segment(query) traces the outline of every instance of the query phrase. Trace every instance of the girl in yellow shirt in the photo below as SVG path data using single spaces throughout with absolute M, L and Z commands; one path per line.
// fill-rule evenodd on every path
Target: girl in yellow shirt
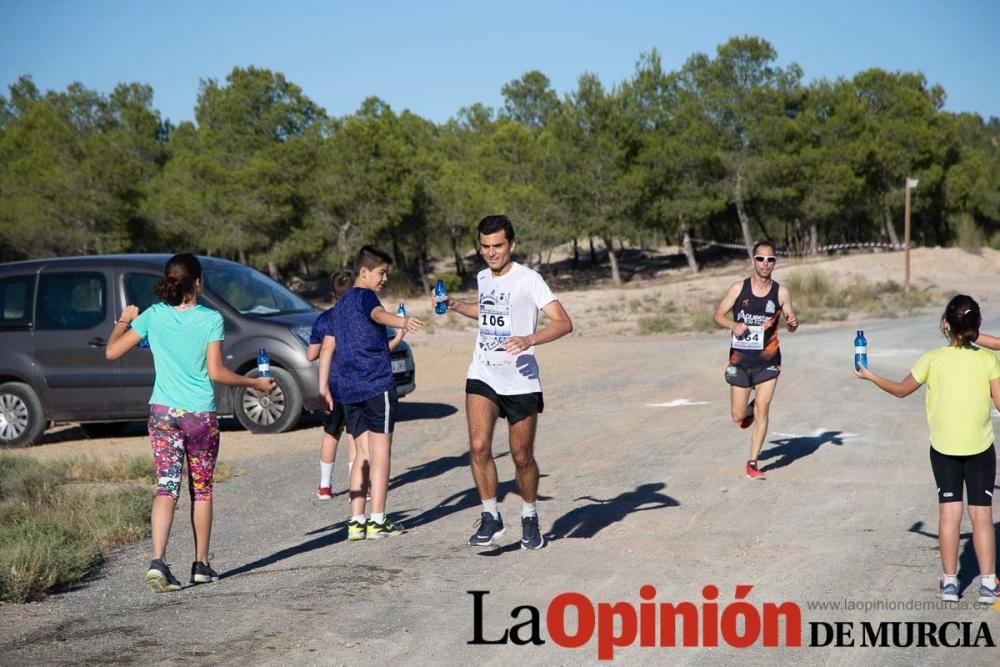
M 907 396 L 926 383 L 928 389 L 925 401 L 930 438 L 930 458 L 939 497 L 939 540 L 943 572 L 939 588 L 942 601 L 958 601 L 959 585 L 957 577 L 959 537 L 963 506 L 963 485 L 968 494 L 968 512 L 973 528 L 973 545 L 982 577 L 978 602 L 992 604 L 1000 595 L 995 570 L 996 551 L 992 512 L 992 503 L 997 463 L 991 412 L 994 405 L 1000 410 L 1000 361 L 995 354 L 972 343 L 980 339 L 981 312 L 977 303 L 968 295 L 957 295 L 948 304 L 941 321 L 941 331 L 949 340 L 948 346 L 924 353 L 901 382 L 895 382 L 881 377 L 863 366 L 854 372 L 858 377 L 872 382 L 881 389 L 900 398 Z M 1000 349 L 1000 340 L 985 335 L 982 342 L 995 341 Z

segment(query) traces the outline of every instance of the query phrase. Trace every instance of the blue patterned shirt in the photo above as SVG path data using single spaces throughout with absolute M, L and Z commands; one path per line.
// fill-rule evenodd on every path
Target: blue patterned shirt
M 339 391 L 334 397 L 343 403 L 360 403 L 394 388 L 386 328 L 371 319 L 371 312 L 381 304 L 375 292 L 365 288 L 353 287 L 339 299 L 332 312 L 333 333 L 336 343 L 331 375 L 331 384 Z

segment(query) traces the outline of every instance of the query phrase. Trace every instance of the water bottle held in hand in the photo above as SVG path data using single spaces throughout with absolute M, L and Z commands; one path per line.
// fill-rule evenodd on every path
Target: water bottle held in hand
M 447 302 L 443 301 L 442 297 L 448 296 L 443 280 L 438 280 L 434 289 L 434 294 L 436 302 L 435 309 L 435 313 L 439 315 L 445 314 L 447 312 L 448 308 Z
M 398 307 L 398 308 L 396 312 L 397 316 L 399 316 L 405 318 L 407 315 L 405 305 L 402 301 Z
M 859 370 L 861 366 L 867 367 L 867 341 L 862 330 L 858 330 L 856 336 L 854 343 L 855 351 L 854 359 L 855 369 Z
M 270 362 L 269 357 L 265 348 L 260 348 L 258 351 L 257 364 L 259 377 L 272 377 L 272 373 L 270 367 Z

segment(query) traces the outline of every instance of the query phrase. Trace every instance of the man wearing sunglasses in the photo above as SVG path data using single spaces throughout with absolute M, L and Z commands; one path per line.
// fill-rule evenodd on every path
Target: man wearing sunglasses
M 771 277 L 776 261 L 774 246 L 765 242 L 759 242 L 753 247 L 752 274 L 747 279 L 735 283 L 729 288 L 715 312 L 714 319 L 717 326 L 730 330 L 732 335 L 729 362 L 725 372 L 725 379 L 730 386 L 731 414 L 733 421 L 745 429 L 752 425 L 750 456 L 745 469 L 747 477 L 753 480 L 766 478 L 758 468 L 757 460 L 767 433 L 769 409 L 781 368 L 781 357 L 777 332 L 780 315 L 784 314 L 787 331 L 794 332 L 798 325 L 787 288 L 779 286 Z M 751 390 L 756 395 L 750 400 Z

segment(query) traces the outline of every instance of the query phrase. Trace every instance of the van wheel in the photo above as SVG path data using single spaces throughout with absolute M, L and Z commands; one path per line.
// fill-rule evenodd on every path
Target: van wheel
M 301 416 L 303 403 L 302 394 L 291 374 L 283 369 L 271 366 L 276 385 L 270 392 L 263 392 L 250 388 L 240 388 L 235 392 L 234 408 L 235 416 L 242 426 L 253 433 L 279 433 L 287 431 L 297 424 Z M 248 377 L 257 377 L 257 369 L 252 369 L 244 374 Z
M 11 446 L 20 446 L 33 444 L 44 432 L 47 422 L 39 399 L 34 391 L 29 385 L 18 382 L 0 383 L 0 445 Z

